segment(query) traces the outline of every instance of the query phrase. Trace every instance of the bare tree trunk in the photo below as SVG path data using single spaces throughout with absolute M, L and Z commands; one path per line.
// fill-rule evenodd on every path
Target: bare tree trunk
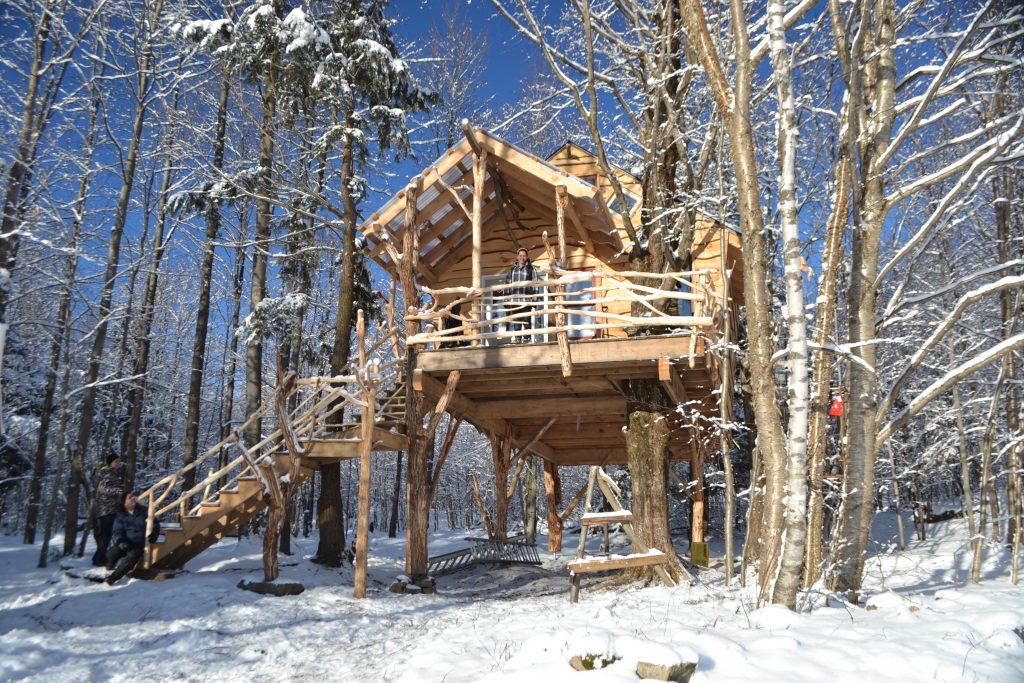
M 980 512 L 978 526 L 973 539 L 973 559 L 971 577 L 973 582 L 980 583 L 982 563 L 985 545 L 985 536 L 990 506 L 993 528 L 992 533 L 994 543 L 999 544 L 999 527 L 998 498 L 992 472 L 992 450 L 999 395 L 1004 385 L 1009 361 L 1013 354 L 1008 352 L 1003 358 L 1001 370 L 992 399 L 984 430 L 981 439 L 982 465 L 979 487 L 980 491 Z
M 151 62 L 153 58 L 153 44 L 158 31 L 159 19 L 162 12 L 163 0 L 156 0 L 148 9 L 148 27 L 139 63 L 135 90 L 136 98 L 132 130 L 122 171 L 122 183 L 116 206 L 114 221 L 110 233 L 106 268 L 97 312 L 98 320 L 85 376 L 81 413 L 77 438 L 72 448 L 71 460 L 72 466 L 66 499 L 67 503 L 64 544 L 64 554 L 71 554 L 76 538 L 80 488 L 83 474 L 82 463 L 90 441 L 95 414 L 97 389 L 95 385 L 99 375 L 111 309 L 114 286 L 118 272 L 121 242 L 128 215 L 129 206 L 141 144 L 145 117 L 149 104 L 148 99 L 152 85 Z
M 561 552 L 562 536 L 562 521 L 558 509 L 561 504 L 561 484 L 557 465 L 545 461 L 544 466 L 545 486 L 547 509 L 548 535 L 548 550 L 552 553 Z
M 70 344 L 70 335 L 65 335 L 63 356 L 65 360 L 62 381 L 62 388 L 60 406 L 60 417 L 55 450 L 57 457 L 56 471 L 54 475 L 46 510 L 41 548 L 37 567 L 43 568 L 47 565 L 50 543 L 56 519 L 56 513 L 66 461 L 69 455 L 67 451 L 67 425 L 70 413 L 69 398 L 69 383 L 71 368 L 69 348 Z
M 273 191 L 273 158 L 275 141 L 276 91 L 275 78 L 276 58 L 271 58 L 271 64 L 265 68 L 262 108 L 259 166 L 259 196 L 256 202 L 256 211 L 250 294 L 250 313 L 255 310 L 267 295 L 267 264 L 271 223 L 274 209 L 270 198 Z M 246 383 L 245 388 L 246 416 L 256 413 L 261 405 L 263 384 L 262 378 L 263 344 L 261 339 L 253 338 L 248 343 L 246 353 Z M 255 420 L 244 435 L 250 447 L 262 438 L 262 420 Z
M 633 526 L 639 536 L 649 548 L 662 551 L 669 559 L 667 570 L 675 581 L 681 576 L 681 567 L 675 553 L 669 529 L 667 499 L 667 476 L 669 431 L 667 421 L 661 413 L 632 410 L 629 414 L 629 425 L 625 431 L 627 462 L 633 483 L 631 508 L 634 520 Z M 651 569 L 644 568 L 637 570 L 640 576 L 649 576 Z
M 349 361 L 354 300 L 355 242 L 357 211 L 350 183 L 354 171 L 353 142 L 347 138 L 342 149 L 341 190 L 345 221 L 343 238 L 337 312 L 335 324 L 335 338 L 331 356 L 330 371 L 332 375 L 341 374 Z M 341 480 L 340 463 L 324 464 L 320 469 L 320 496 L 318 502 L 318 518 L 319 540 L 316 562 L 330 566 L 337 566 L 340 562 L 345 543 L 344 515 L 340 488 Z M 346 125 L 351 124 L 351 117 L 345 117 Z
M 835 189 L 832 208 L 827 224 L 816 311 L 816 327 L 811 369 L 812 380 L 808 434 L 808 468 L 809 482 L 808 517 L 808 536 L 805 553 L 803 583 L 808 588 L 818 581 L 821 574 L 824 539 L 824 501 L 823 482 L 828 428 L 832 357 L 825 348 L 835 323 L 839 268 L 843 254 L 842 240 L 848 216 L 851 173 L 851 151 L 845 141 L 841 146 L 835 177 Z M 849 121 L 849 105 L 843 108 L 842 121 Z
M 1005 492 L 1007 503 L 1007 528 L 1006 543 L 1011 552 L 1011 580 L 1015 586 L 1019 580 L 1019 562 L 1022 531 L 1021 527 L 1022 513 L 1021 474 L 1022 468 L 1020 443 L 1010 446 L 1007 457 Z M 1007 170 L 998 174 L 992 181 L 995 216 L 997 231 L 997 251 L 999 262 L 1006 263 L 1014 258 L 1011 240 L 1011 204 L 1008 200 L 1019 187 L 1020 172 Z M 1020 409 L 1020 390 L 1017 378 L 1017 363 L 1013 354 L 1004 357 L 1007 381 L 1005 406 L 1007 427 L 1010 434 L 1020 434 L 1022 429 Z M 1002 339 L 1008 339 L 1012 336 L 1021 311 L 1021 293 L 1017 292 L 1015 305 L 1013 292 L 1005 289 L 1000 295 L 1000 304 Z M 993 99 L 993 112 L 996 117 L 1002 115 L 1005 109 L 1003 95 L 998 91 Z M 1020 219 L 1018 215 L 1016 228 L 1020 228 Z M 1018 180 L 1015 188 L 1014 177 Z
M 496 539 L 502 540 L 507 538 L 508 526 L 508 505 L 510 497 L 506 492 L 510 467 L 509 457 L 511 445 L 511 428 L 509 424 L 504 435 L 490 434 L 491 452 L 495 475 L 494 495 L 495 499 L 494 522 L 494 533 Z
M 750 114 L 752 78 L 754 67 L 742 0 L 730 0 L 731 24 L 736 56 L 735 85 L 731 89 L 710 33 L 706 16 L 699 0 L 684 0 L 683 18 L 688 40 L 707 72 L 719 108 L 725 118 L 737 188 L 743 242 L 745 303 L 747 308 L 748 348 L 747 360 L 750 371 L 752 403 L 757 429 L 757 446 L 760 451 L 765 484 L 763 526 L 759 569 L 763 578 L 773 576 L 783 527 L 783 499 L 785 490 L 786 444 L 779 408 L 776 401 L 777 389 L 772 370 L 772 349 L 771 302 L 767 284 L 766 246 L 756 159 Z M 764 591 L 769 581 L 761 580 Z
M 198 454 L 199 428 L 201 416 L 201 402 L 206 355 L 210 306 L 210 295 L 216 242 L 221 222 L 221 205 L 212 192 L 207 192 L 205 209 L 206 231 L 200 273 L 200 286 L 193 343 L 187 402 L 185 431 L 183 447 L 183 467 L 194 462 Z M 217 119 L 213 153 L 213 164 L 214 174 L 223 170 L 228 98 L 230 90 L 230 82 L 226 70 L 222 75 L 218 104 Z M 183 476 L 183 489 L 188 490 L 194 486 L 196 473 L 191 469 Z
M 954 411 L 958 434 L 958 445 L 961 473 L 961 483 L 963 490 L 963 512 L 968 521 L 969 537 L 973 540 L 977 532 L 974 515 L 972 490 L 970 482 L 970 472 L 962 410 L 959 395 L 958 386 L 954 385 L 953 389 Z
M 23 211 L 23 204 L 32 176 L 31 164 L 35 156 L 35 148 L 45 127 L 47 117 L 40 109 L 38 101 L 41 88 L 41 79 L 49 70 L 43 67 L 50 42 L 51 23 L 56 3 L 48 0 L 40 6 L 40 15 L 34 25 L 32 59 L 28 69 L 28 80 L 22 108 L 22 118 L 14 157 L 6 167 L 6 185 L 0 223 L 0 273 L 5 281 L 4 287 L 0 287 L 0 365 L 4 357 L 6 338 L 9 327 L 7 309 L 13 292 L 10 283 L 6 282 L 15 268 L 20 244 L 20 222 Z M 0 436 L 4 436 L 5 428 L 2 411 L 2 378 L 0 378 Z
M 854 207 L 854 227 L 851 251 L 852 261 L 848 308 L 850 316 L 849 342 L 858 361 L 850 364 L 847 409 L 847 458 L 838 531 L 832 543 L 831 562 L 832 570 L 831 589 L 847 593 L 851 602 L 858 602 L 873 510 L 877 423 L 877 379 L 873 370 L 876 366 L 877 290 L 875 282 L 878 273 L 880 237 L 887 212 L 884 185 L 884 164 L 880 158 L 890 139 L 895 116 L 895 12 L 890 0 L 882 0 L 875 5 L 873 14 L 867 5 L 863 8 L 857 42 L 851 48 L 851 54 L 842 56 L 848 77 L 859 81 L 850 94 L 855 102 L 851 121 L 863 115 L 870 118 L 870 129 L 863 131 L 866 139 L 859 139 L 860 151 L 861 187 L 856 191 L 862 200 Z M 863 101 L 859 80 L 864 71 L 863 79 L 872 81 L 870 89 L 865 88 Z M 829 11 L 838 12 L 838 0 L 832 0 Z M 842 18 L 837 15 L 832 25 L 841 25 Z M 862 55 L 869 55 L 867 64 L 862 64 Z
M 244 217 L 248 212 L 239 210 L 239 227 L 238 240 L 235 252 L 235 266 L 232 293 L 233 304 L 231 322 L 227 331 L 228 339 L 226 343 L 226 385 L 224 390 L 219 438 L 222 442 L 229 436 L 233 419 L 235 386 L 237 369 L 238 338 L 234 333 L 238 328 L 245 277 L 246 252 L 245 241 L 247 230 Z M 222 469 L 227 464 L 227 449 L 223 449 L 219 457 L 219 464 Z
M 94 149 L 97 116 L 100 103 L 98 96 L 94 94 L 90 108 L 83 154 L 82 166 L 83 170 L 76 197 L 65 269 L 65 276 L 58 298 L 56 328 L 50 351 L 50 357 L 33 469 L 33 475 L 30 483 L 24 537 L 24 542 L 28 544 L 34 543 L 42 492 L 42 482 L 46 467 L 46 456 L 50 423 L 52 416 L 61 353 L 69 330 L 71 295 L 77 270 L 85 205 L 92 179 L 91 161 Z
M 128 489 L 133 488 L 136 470 L 136 454 L 144 404 L 151 344 L 151 338 L 161 263 L 170 241 L 170 237 L 164 238 L 167 219 L 167 210 L 172 174 L 174 127 L 170 122 L 165 132 L 164 168 L 158 195 L 156 225 L 153 240 L 153 245 L 136 332 L 137 346 L 133 371 L 134 380 L 128 396 L 129 421 L 121 454 L 126 466 L 126 478 Z M 169 112 L 169 122 L 177 114 L 180 84 L 175 89 Z
M 399 507 L 399 502 L 401 495 L 402 469 L 403 453 L 400 451 L 397 453 L 393 494 L 388 529 L 388 538 L 397 538 Z
M 532 545 L 536 543 L 537 513 L 538 483 L 538 466 L 536 457 L 523 454 L 519 457 L 526 458 L 522 491 L 522 503 L 524 523 L 524 532 L 527 542 Z

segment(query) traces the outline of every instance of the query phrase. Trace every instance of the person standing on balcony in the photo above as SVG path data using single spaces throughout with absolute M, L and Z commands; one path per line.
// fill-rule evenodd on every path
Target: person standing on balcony
M 511 287 L 505 291 L 506 300 L 505 315 L 532 313 L 534 306 L 533 296 L 536 291 L 535 287 L 527 286 Z M 506 285 L 529 282 L 537 279 L 535 270 L 531 262 L 526 248 L 518 248 L 516 256 L 516 260 L 512 265 L 506 277 Z M 508 329 L 520 332 L 531 328 L 532 316 L 520 318 L 508 322 Z M 512 338 L 512 343 L 527 343 L 530 339 L 529 334 Z

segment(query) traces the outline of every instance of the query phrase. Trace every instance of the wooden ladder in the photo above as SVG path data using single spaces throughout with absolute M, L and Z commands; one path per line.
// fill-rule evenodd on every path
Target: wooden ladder
M 587 573 L 650 566 L 665 586 L 672 587 L 675 583 L 665 568 L 669 557 L 658 549 L 649 549 L 633 528 L 633 517 L 631 511 L 623 509 L 616 494 L 618 490 L 613 480 L 598 466 L 591 466 L 580 533 L 580 540 L 575 559 L 568 564 L 570 572 L 570 602 L 578 603 L 581 579 L 580 574 Z M 587 556 L 585 547 L 590 526 L 606 526 L 620 523 L 633 545 L 633 553 L 626 555 Z M 592 512 L 592 499 L 595 482 L 613 509 L 611 512 Z
M 541 561 L 536 546 L 527 542 L 524 533 L 510 538 L 501 540 L 471 537 L 464 539 L 470 543 L 470 547 L 436 556 L 428 559 L 428 575 L 435 576 L 452 573 L 476 564 L 487 563 L 540 565 Z

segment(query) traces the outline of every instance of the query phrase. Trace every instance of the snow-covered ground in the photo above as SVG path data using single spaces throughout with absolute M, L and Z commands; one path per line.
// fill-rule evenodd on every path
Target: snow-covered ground
M 869 559 L 864 608 L 809 594 L 801 614 L 772 606 L 756 609 L 749 593 L 737 587 L 725 589 L 715 568 L 703 573 L 694 585 L 675 588 L 584 590 L 579 604 L 569 604 L 565 563 L 577 542 L 569 535 L 563 556 L 543 555 L 543 568 L 481 566 L 439 579 L 437 595 L 394 595 L 385 588 L 402 570 L 402 543 L 376 535 L 371 541 L 370 592 L 364 601 L 352 598 L 352 569 L 327 570 L 304 559 L 316 549 L 314 539 L 297 539 L 295 556 L 282 558 L 282 580 L 301 581 L 308 589 L 297 597 L 265 597 L 236 588 L 238 581 L 262 579 L 258 539 L 222 542 L 193 561 L 187 572 L 161 582 L 128 581 L 113 587 L 69 577 L 56 563 L 46 570 L 35 569 L 38 550 L 7 536 L 0 541 L 0 680 L 56 681 L 117 680 L 522 681 L 635 681 L 631 659 L 699 659 L 694 681 L 1024 681 L 1024 588 L 1009 584 L 1005 555 L 990 559 L 982 585 L 968 585 L 964 525 L 957 521 L 929 527 L 934 537 L 899 554 L 883 553 Z M 576 672 L 567 664 L 572 654 L 615 654 L 623 659 L 600 671 Z M 459 533 L 434 536 L 432 554 L 464 546 Z M 64 560 L 63 565 L 81 573 L 85 562 Z

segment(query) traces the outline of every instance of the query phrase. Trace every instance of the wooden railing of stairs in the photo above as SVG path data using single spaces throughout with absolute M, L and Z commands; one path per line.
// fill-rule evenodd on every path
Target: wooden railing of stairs
M 155 543 L 148 543 L 144 557 L 147 570 L 180 569 L 190 560 L 225 536 L 236 531 L 266 507 L 260 474 L 275 475 L 287 472 L 288 456 L 280 425 L 276 424 L 273 397 L 222 441 L 210 447 L 193 462 L 158 481 L 140 494 L 139 499 L 148 509 L 147 538 L 154 527 L 154 519 L 172 518 L 166 523 L 161 522 L 161 535 Z M 363 406 L 361 384 L 355 375 L 298 379 L 294 392 L 295 408 L 290 411 L 289 420 L 302 450 L 299 475 L 304 480 L 323 464 L 359 457 L 364 431 L 360 422 L 344 422 L 345 407 Z M 404 434 L 404 395 L 401 360 L 395 360 L 382 367 L 379 363 L 374 366 L 375 382 L 395 389 L 383 392 L 375 403 L 372 451 L 407 450 Z M 239 448 L 241 434 L 256 421 L 262 421 L 264 429 L 270 428 L 258 443 L 245 445 L 252 462 L 267 471 L 258 474 Z M 183 491 L 186 475 L 194 471 L 194 485 Z M 232 458 L 226 457 L 232 450 L 237 454 Z

